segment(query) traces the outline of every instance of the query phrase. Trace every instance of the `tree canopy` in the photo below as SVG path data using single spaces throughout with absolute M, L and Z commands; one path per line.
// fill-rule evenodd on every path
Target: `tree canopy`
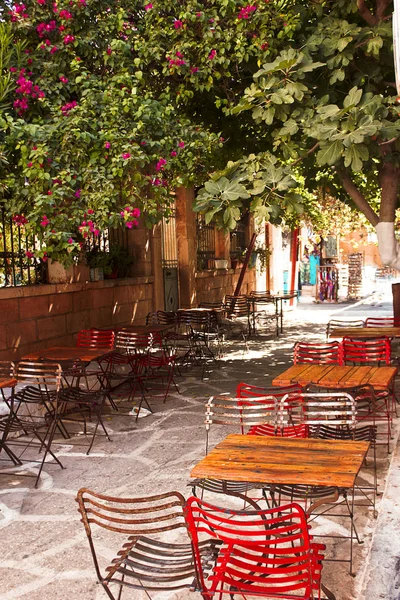
M 45 230 L 54 247 L 79 246 L 79 233 L 124 221 L 132 226 L 134 208 L 144 209 L 150 225 L 168 208 L 170 187 L 182 183 L 205 184 L 197 196 L 196 209 L 227 228 L 233 228 L 244 209 L 277 223 L 296 224 L 305 212 L 311 212 L 316 189 L 350 202 L 375 226 L 379 221 L 394 223 L 399 177 L 399 108 L 395 97 L 390 0 L 258 0 L 251 3 L 241 0 L 155 0 L 151 2 L 116 0 L 28 0 L 23 4 L 1 3 L 17 45 L 9 61 L 14 76 L 3 101 L 10 104 L 2 112 L 2 155 L 8 159 L 2 180 L 12 214 L 22 215 L 41 232 Z

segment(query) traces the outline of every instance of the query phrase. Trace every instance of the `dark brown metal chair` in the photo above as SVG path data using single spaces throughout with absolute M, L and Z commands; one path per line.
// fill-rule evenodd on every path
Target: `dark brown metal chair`
M 194 590 L 197 586 L 196 575 L 192 549 L 184 516 L 185 499 L 179 492 L 170 492 L 145 498 L 120 498 L 103 495 L 84 488 L 79 490 L 77 498 L 81 520 L 84 525 L 98 580 L 111 600 L 120 600 L 123 588 L 144 591 L 150 599 L 149 592 L 171 591 L 182 589 Z M 100 565 L 100 556 L 96 551 L 96 542 L 101 536 L 98 527 L 113 533 L 123 540 L 118 543 L 118 551 L 110 564 L 104 568 Z M 201 551 L 203 566 L 211 565 L 217 553 L 218 543 L 211 540 L 202 544 Z M 174 540 L 181 532 L 177 541 L 170 541 L 170 531 L 174 531 Z M 97 526 L 96 536 L 92 536 L 93 525 Z
M 23 465 L 23 460 L 32 463 L 37 462 L 40 466 L 35 482 L 35 487 L 37 487 L 43 467 L 49 454 L 62 469 L 63 465 L 51 449 L 58 421 L 59 401 L 62 373 L 60 365 L 56 363 L 46 363 L 22 361 L 15 368 L 15 376 L 19 389 L 11 398 L 9 418 L 2 441 L 10 447 L 18 460 L 18 466 Z M 30 450 L 37 447 L 41 460 L 34 460 Z M 23 449 L 18 453 L 14 452 L 14 448 Z

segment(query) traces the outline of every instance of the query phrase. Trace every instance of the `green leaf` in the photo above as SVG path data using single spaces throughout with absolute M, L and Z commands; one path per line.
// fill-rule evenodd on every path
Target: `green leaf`
M 349 93 L 344 100 L 343 105 L 346 108 L 353 106 L 355 106 L 360 102 L 362 95 L 362 89 L 358 89 L 357 87 L 353 87 L 350 91 Z
M 339 159 L 343 153 L 343 144 L 339 139 L 331 143 L 321 143 L 320 149 L 317 154 L 317 163 L 319 166 L 328 165 L 334 165 Z

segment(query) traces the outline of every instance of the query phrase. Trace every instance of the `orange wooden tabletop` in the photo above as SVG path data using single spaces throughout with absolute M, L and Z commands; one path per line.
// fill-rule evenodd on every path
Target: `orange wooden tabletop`
M 385 389 L 389 388 L 397 372 L 397 367 L 385 366 L 380 367 L 364 366 L 347 366 L 325 365 L 299 364 L 292 366 L 274 379 L 271 385 L 278 386 L 286 386 L 292 383 L 297 383 L 302 386 L 312 383 L 328 387 L 352 387 L 368 383 L 372 385 L 375 389 Z
M 351 328 L 336 328 L 332 329 L 329 333 L 329 338 L 340 338 L 347 337 L 355 339 L 367 339 L 381 337 L 400 337 L 400 327 L 355 327 Z
M 0 389 L 4 388 L 8 388 L 16 386 L 17 380 L 10 377 L 8 378 L 1 378 L 0 381 Z
M 330 486 L 349 488 L 353 486 L 369 447 L 369 443 L 343 440 L 329 440 L 256 436 L 230 434 L 191 470 L 191 477 L 208 478 L 230 481 L 240 481 L 265 484 L 296 484 Z
M 113 351 L 108 348 L 80 348 L 59 346 L 61 347 L 52 347 L 40 350 L 24 356 L 22 360 L 30 360 L 34 361 L 42 358 L 50 360 L 59 361 L 80 359 L 84 362 L 89 362 L 98 360 L 101 357 Z

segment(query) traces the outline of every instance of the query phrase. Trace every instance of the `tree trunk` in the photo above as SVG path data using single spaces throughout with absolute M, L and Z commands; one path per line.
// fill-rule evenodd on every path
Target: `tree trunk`
M 394 223 L 399 183 L 399 169 L 391 163 L 387 162 L 382 165 L 379 172 L 379 179 L 381 186 L 381 193 L 380 222 L 376 225 L 376 229 L 378 240 L 378 247 L 383 264 L 391 267 L 400 270 L 400 246 L 395 237 L 395 225 Z

